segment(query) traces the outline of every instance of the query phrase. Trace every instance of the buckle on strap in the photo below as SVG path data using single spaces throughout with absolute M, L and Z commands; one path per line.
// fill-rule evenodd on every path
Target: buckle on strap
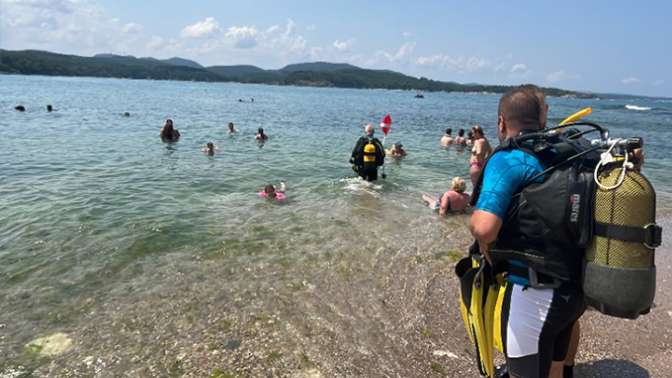
M 654 223 L 649 223 L 643 227 L 644 233 L 644 239 L 642 242 L 644 246 L 650 249 L 654 249 L 658 247 L 662 244 L 662 227 Z
M 522 278 L 527 280 L 530 287 L 537 288 L 558 288 L 562 286 L 563 282 L 558 279 L 542 273 L 539 273 L 531 267 L 527 266 L 523 267 L 512 264 L 508 264 L 506 271 L 508 274 Z
M 662 242 L 662 227 L 654 223 L 647 224 L 643 227 L 639 226 L 619 225 L 606 223 L 596 222 L 594 226 L 594 234 L 598 236 L 627 242 L 641 243 L 649 249 L 654 249 L 660 246 Z
M 531 287 L 536 288 L 559 288 L 562 283 L 558 279 L 553 278 L 551 283 L 545 283 L 539 282 L 539 278 L 536 271 L 530 267 L 528 267 L 528 277 Z

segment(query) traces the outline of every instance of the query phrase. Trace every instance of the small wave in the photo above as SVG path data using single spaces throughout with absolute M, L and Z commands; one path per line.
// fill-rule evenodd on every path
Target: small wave
M 625 108 L 629 110 L 640 111 L 648 111 L 652 109 L 651 107 L 645 107 L 634 105 L 629 104 L 625 105 Z
M 344 188 L 346 190 L 355 193 L 367 193 L 372 195 L 375 197 L 380 197 L 380 193 L 378 191 L 382 189 L 382 185 L 378 185 L 370 182 L 365 181 L 358 177 L 353 178 L 345 178 L 338 180 L 346 184 Z

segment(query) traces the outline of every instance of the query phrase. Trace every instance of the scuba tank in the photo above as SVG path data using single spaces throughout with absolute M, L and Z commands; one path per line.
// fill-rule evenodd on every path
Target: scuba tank
M 596 186 L 593 211 L 594 223 L 593 238 L 586 250 L 583 272 L 583 289 L 587 304 L 607 315 L 632 319 L 648 312 L 653 304 L 656 283 L 655 248 L 661 244 L 662 230 L 655 222 L 656 197 L 654 189 L 649 181 L 640 173 L 634 170 L 628 160 L 628 153 L 641 146 L 641 140 L 633 139 L 607 142 L 610 146 L 595 169 L 594 175 Z M 618 146 L 621 151 L 614 149 Z
M 369 140 L 367 144 L 364 146 L 363 151 L 363 163 L 366 165 L 376 165 L 377 148 L 373 142 L 373 140 Z

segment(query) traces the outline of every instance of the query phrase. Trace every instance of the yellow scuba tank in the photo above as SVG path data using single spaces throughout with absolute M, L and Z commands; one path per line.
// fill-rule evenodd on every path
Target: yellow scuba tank
M 618 160 L 596 168 L 595 179 L 597 183 L 594 200 L 594 234 L 585 254 L 583 289 L 587 303 L 605 314 L 618 317 L 633 319 L 648 312 L 652 305 L 655 293 L 656 275 L 654 256 L 655 248 L 661 244 L 662 230 L 655 222 L 655 205 L 656 197 L 654 189 L 648 180 L 640 173 L 628 167 Z
M 375 164 L 376 162 L 376 155 L 377 149 L 373 141 L 369 140 L 367 144 L 364 146 L 363 153 L 363 160 L 364 164 Z

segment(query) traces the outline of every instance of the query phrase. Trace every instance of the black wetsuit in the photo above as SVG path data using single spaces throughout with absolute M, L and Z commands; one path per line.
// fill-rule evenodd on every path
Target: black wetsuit
M 368 181 L 373 181 L 377 180 L 377 173 L 378 167 L 382 166 L 384 163 L 385 152 L 381 142 L 377 138 L 373 137 L 363 136 L 357 142 L 352 152 L 350 163 L 353 164 L 353 169 L 357 172 L 359 176 Z M 373 143 L 376 148 L 375 157 L 375 162 L 364 162 L 364 148 L 369 142 Z

